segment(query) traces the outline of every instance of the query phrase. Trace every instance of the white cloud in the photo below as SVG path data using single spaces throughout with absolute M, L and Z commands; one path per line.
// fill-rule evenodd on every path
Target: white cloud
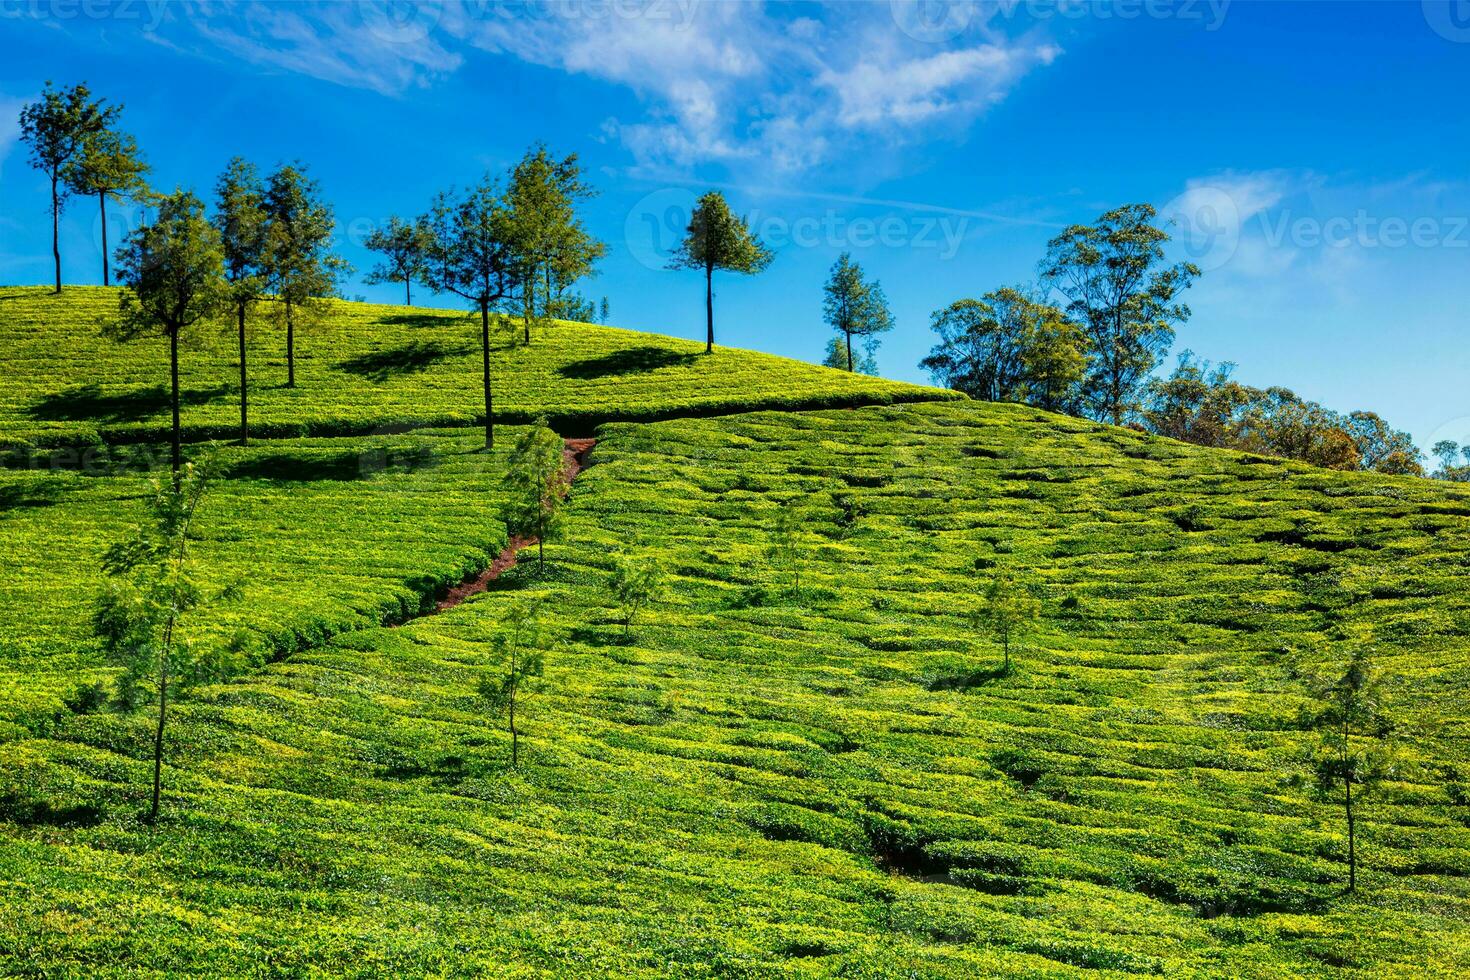
M 791 173 L 842 155 L 861 160 L 864 145 L 899 146 L 945 127 L 957 133 L 1007 93 L 1025 74 L 1056 59 L 1060 50 L 1047 43 L 1006 38 L 979 20 L 958 36 L 938 42 L 917 39 L 896 25 L 887 3 L 840 3 L 792 14 L 789 8 L 750 3 L 667 0 L 604 2 L 481 0 L 407 5 L 374 1 L 316 6 L 196 4 L 181 17 L 199 42 L 250 62 L 390 95 L 430 83 L 456 70 L 470 48 L 631 90 L 642 105 L 636 116 L 610 120 L 605 132 L 623 143 L 641 173 L 683 172 L 704 162 Z
M 966 48 L 944 51 L 926 57 L 890 53 L 881 58 L 867 57 L 844 71 L 823 70 L 816 82 L 833 91 L 838 100 L 837 121 L 846 128 L 862 128 L 886 125 L 911 126 L 948 113 L 974 114 L 1003 98 L 1010 85 L 1033 66 L 1050 64 L 1061 52 L 1052 45 L 1012 46 L 988 43 Z
M 250 63 L 305 75 L 344 86 L 369 89 L 391 96 L 456 71 L 462 62 L 460 55 L 450 52 L 411 22 L 405 25 L 386 18 L 385 9 L 373 5 L 339 2 L 316 6 L 282 4 L 245 4 L 200 2 L 178 10 L 177 21 L 192 28 L 198 39 Z M 160 31 L 155 38 L 170 46 L 179 47 Z
M 18 144 L 20 132 L 19 114 L 25 103 L 24 99 L 0 97 L 0 177 L 3 177 L 5 164 L 11 152 Z

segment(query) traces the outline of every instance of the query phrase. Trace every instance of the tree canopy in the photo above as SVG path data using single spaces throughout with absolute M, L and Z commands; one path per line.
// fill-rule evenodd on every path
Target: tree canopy
M 704 271 L 706 279 L 707 353 L 712 353 L 714 340 L 713 299 L 713 273 L 718 270 L 749 274 L 758 273 L 768 266 L 774 256 L 750 230 L 746 219 L 734 215 L 720 191 L 710 191 L 701 197 L 693 210 L 684 239 L 671 260 L 670 267 L 676 269 L 696 269 Z

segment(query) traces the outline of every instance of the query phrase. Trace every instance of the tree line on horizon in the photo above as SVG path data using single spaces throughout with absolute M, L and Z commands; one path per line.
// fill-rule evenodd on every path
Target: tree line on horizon
M 959 299 L 933 314 L 931 326 L 940 339 L 921 364 L 939 383 L 982 400 L 1016 402 L 1122 425 L 1200 445 L 1296 459 L 1334 469 L 1424 476 L 1421 454 L 1410 437 L 1370 411 L 1337 412 L 1303 399 L 1284 387 L 1254 388 L 1232 380 L 1233 364 L 1210 365 L 1185 350 L 1172 374 L 1161 376 L 1156 372 L 1191 312 L 1180 296 L 1201 273 L 1191 262 L 1170 263 L 1165 254 L 1169 233 L 1156 225 L 1157 211 L 1149 204 L 1132 204 L 1106 211 L 1092 225 L 1073 225 L 1049 241 L 1035 285 L 1001 287 L 978 298 Z M 1438 476 L 1470 475 L 1470 459 L 1457 470 L 1447 462 Z

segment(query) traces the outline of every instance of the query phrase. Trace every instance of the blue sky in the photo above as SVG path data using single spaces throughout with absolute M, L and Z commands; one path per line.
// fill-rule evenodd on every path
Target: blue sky
M 358 242 L 390 213 L 417 214 L 435 190 L 505 168 L 536 140 L 582 157 L 601 192 L 585 217 L 611 248 L 590 295 L 609 297 L 614 324 L 693 337 L 703 335 L 702 285 L 697 276 L 661 268 L 694 195 L 719 186 L 779 252 L 767 274 L 716 282 L 719 340 L 815 361 L 825 348 L 820 286 L 835 256 L 847 249 L 884 285 L 899 322 L 878 357 L 884 375 L 922 381 L 917 362 L 931 346 L 930 313 L 953 300 L 1032 278 L 1049 236 L 1123 202 L 1150 201 L 1175 219 L 1179 250 L 1205 267 L 1175 349 L 1236 363 L 1242 381 L 1285 385 L 1338 409 L 1373 408 L 1421 440 L 1470 440 L 1470 116 L 1470 4 L 1467 0 L 1281 4 L 1250 0 L 1120 0 L 1116 2 L 861 2 L 768 6 L 700 0 L 470 0 L 464 3 L 170 4 L 140 0 L 0 0 L 0 283 L 44 282 L 50 274 L 46 187 L 16 144 L 15 113 L 46 81 L 81 81 L 126 106 L 123 125 L 140 139 L 160 185 L 209 189 L 230 156 L 307 162 L 338 211 L 343 253 L 358 269 L 344 293 L 393 301 L 396 289 L 361 285 L 372 260 Z M 65 217 L 63 252 L 70 281 L 95 282 L 99 273 L 95 207 L 77 201 Z

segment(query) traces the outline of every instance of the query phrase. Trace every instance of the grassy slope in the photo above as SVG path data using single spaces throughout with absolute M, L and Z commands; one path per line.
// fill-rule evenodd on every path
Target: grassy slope
M 505 426 L 494 454 L 484 454 L 480 435 L 468 430 L 426 430 L 365 440 L 331 439 L 274 440 L 245 449 L 222 446 L 213 456 L 220 471 L 200 516 L 193 549 L 212 592 L 236 582 L 245 588 L 246 602 L 221 607 L 194 628 L 232 639 L 239 628 L 246 628 L 245 657 L 259 662 L 319 643 L 330 634 L 416 615 L 426 597 L 486 565 L 506 542 L 498 511 L 503 460 L 521 430 Z M 39 725 L 59 707 L 62 694 L 76 684 L 108 675 L 88 630 L 88 618 L 103 584 L 96 566 L 104 550 L 141 518 L 153 475 L 122 467 L 99 474 L 0 469 L 0 545 L 6 557 L 0 579 L 0 727 L 18 721 Z
M 557 323 L 527 346 L 518 345 L 515 326 L 495 329 L 492 373 L 496 412 L 507 421 L 527 422 L 544 413 L 562 428 L 587 428 L 608 418 L 635 419 L 753 409 L 865 404 L 950 397 L 950 392 L 839 372 L 788 359 L 725 347 L 704 358 L 702 345 L 669 337 L 583 324 Z M 251 365 L 253 430 L 258 436 L 359 435 L 385 426 L 466 425 L 481 416 L 479 320 L 459 311 L 334 302 L 319 325 L 297 327 L 297 389 L 285 388 L 284 330 L 267 322 L 274 308 L 264 304 L 255 318 Z M 110 441 L 160 437 L 168 426 L 168 352 L 160 339 L 118 345 L 99 336 L 98 324 L 116 310 L 117 290 L 71 286 L 58 298 L 41 287 L 2 287 L 0 291 L 0 350 L 7 381 L 0 389 L 0 445 L 19 439 L 41 444 L 86 442 L 100 434 Z M 232 326 L 202 330 L 182 357 L 183 422 L 191 438 L 232 438 L 238 427 L 238 371 Z
M 146 720 L 64 715 L 50 736 L 0 744 L 12 821 L 0 837 L 0 968 L 20 973 L 181 969 L 284 975 L 316 968 L 344 975 L 512 973 L 895 976 L 1449 976 L 1469 970 L 1470 850 L 1465 707 L 1470 495 L 1421 481 L 1327 472 L 1195 449 L 1011 406 L 934 405 L 610 426 L 575 491 L 570 541 L 549 551 L 555 572 L 546 583 L 513 572 L 505 589 L 548 591 L 556 601 L 549 683 L 532 712 L 526 764 L 508 773 L 505 736 L 482 717 L 471 692 L 495 667 L 486 649 L 508 595 L 498 591 L 439 618 L 348 635 L 235 683 L 209 688 L 181 711 L 168 828 L 152 837 L 135 824 L 146 767 Z M 1358 641 L 1375 643 L 1396 683 L 1395 706 L 1414 725 L 1400 777 L 1366 812 L 1364 895 L 1340 897 L 1342 829 L 1299 779 L 1301 676 Z M 1031 570 L 1045 617 L 1011 678 L 987 677 L 997 652 L 963 617 L 992 563 Z M 599 585 L 611 551 L 630 542 L 661 555 L 677 576 L 676 594 L 623 646 Z M 809 592 L 800 604 L 772 597 L 778 583 L 762 557 L 774 503 L 795 493 L 811 506 Z M 868 514 L 850 534 L 836 527 L 831 492 L 855 494 Z

